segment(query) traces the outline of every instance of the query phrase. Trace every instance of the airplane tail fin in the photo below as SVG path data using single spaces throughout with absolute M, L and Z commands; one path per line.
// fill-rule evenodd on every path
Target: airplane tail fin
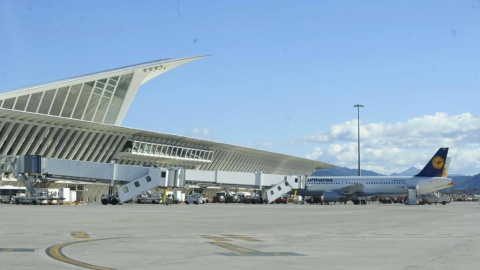
M 446 174 L 446 170 L 444 170 L 446 163 L 448 151 L 448 148 L 440 148 L 437 152 L 426 165 L 420 173 L 415 176 L 432 177 L 442 177 L 445 172 Z
M 448 171 L 450 165 L 451 157 L 447 157 L 446 160 L 445 167 L 444 165 L 444 170 L 442 176 L 443 177 L 447 177 Z

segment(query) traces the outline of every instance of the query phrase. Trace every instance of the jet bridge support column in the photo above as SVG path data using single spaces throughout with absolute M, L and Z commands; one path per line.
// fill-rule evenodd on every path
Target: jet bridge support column
M 406 204 L 409 205 L 416 205 L 417 203 L 417 190 L 415 189 L 408 189 L 408 195 L 407 199 L 408 197 Z
M 42 159 L 40 155 L 26 155 L 24 156 L 20 156 L 16 157 L 16 162 L 15 166 L 12 162 L 15 157 L 13 156 L 7 157 L 6 160 L 10 166 L 11 169 L 18 181 L 22 181 L 31 194 L 35 194 L 36 192 L 33 186 L 37 180 L 37 175 L 41 174 L 42 170 Z M 43 183 L 43 188 L 45 185 Z
M 417 180 L 414 178 L 406 180 L 406 184 L 408 191 L 407 201 L 406 204 L 409 205 L 416 205 L 417 203 L 417 191 L 418 189 Z
M 114 182 L 116 178 L 116 160 L 114 159 L 113 158 L 111 162 L 112 166 L 112 177 L 109 188 L 109 193 L 107 194 L 111 197 L 113 197 L 114 193 Z
M 259 189 L 261 193 L 262 198 L 265 198 L 264 194 L 262 193 L 264 193 L 262 187 L 262 182 L 263 178 L 262 171 L 255 171 L 255 186 L 259 186 Z
M 36 182 L 36 177 L 34 176 L 28 176 L 28 177 L 25 175 L 18 175 L 17 178 L 18 181 L 22 181 L 27 189 L 32 195 L 36 193 L 36 191 L 34 187 L 33 186 Z
M 167 192 L 168 188 L 166 186 L 163 191 L 162 200 L 163 204 L 167 204 L 166 202 Z

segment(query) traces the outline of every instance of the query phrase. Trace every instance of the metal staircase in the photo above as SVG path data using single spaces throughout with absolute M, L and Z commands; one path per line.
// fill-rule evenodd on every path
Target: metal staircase
M 270 188 L 266 191 L 266 202 L 268 203 L 272 203 L 279 198 L 293 190 L 305 189 L 306 175 L 302 175 L 298 176 L 296 175 L 292 175 L 290 176 L 285 176 L 284 180 L 278 184 L 275 185 Z

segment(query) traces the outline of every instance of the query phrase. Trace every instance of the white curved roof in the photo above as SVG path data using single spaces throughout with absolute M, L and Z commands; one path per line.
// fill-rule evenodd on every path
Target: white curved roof
M 200 59 L 207 56 L 192 57 L 160 60 L 134 65 L 104 71 L 22 88 L 0 93 L 0 108 L 33 113 L 107 124 L 120 125 L 139 87 L 146 82 L 172 69 L 189 62 Z
M 304 173 L 309 175 L 314 169 L 331 167 L 331 165 L 311 160 L 245 147 L 204 140 L 169 134 L 127 128 L 119 126 L 139 87 L 149 80 L 183 64 L 205 57 L 204 56 L 161 60 L 104 71 L 0 93 L 0 155 L 40 155 L 44 157 L 101 162 L 109 162 L 115 158 L 119 164 L 141 165 L 180 166 L 192 169 L 246 172 L 261 171 L 272 174 Z

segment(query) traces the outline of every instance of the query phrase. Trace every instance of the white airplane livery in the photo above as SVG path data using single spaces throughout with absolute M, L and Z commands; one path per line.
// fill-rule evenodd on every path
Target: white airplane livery
M 450 159 L 447 159 L 448 148 L 440 148 L 432 158 L 426 165 L 421 172 L 414 176 L 371 176 L 367 177 L 357 176 L 356 177 L 350 176 L 346 177 L 333 176 L 329 177 L 321 176 L 311 176 L 307 178 L 305 190 L 299 190 L 297 194 L 305 196 L 323 196 L 323 200 L 326 202 L 345 201 L 352 200 L 354 204 L 366 204 L 365 197 L 374 196 L 406 196 L 409 190 L 416 190 L 416 194 L 423 194 L 432 192 L 453 186 L 454 184 L 452 179 L 446 177 Z

